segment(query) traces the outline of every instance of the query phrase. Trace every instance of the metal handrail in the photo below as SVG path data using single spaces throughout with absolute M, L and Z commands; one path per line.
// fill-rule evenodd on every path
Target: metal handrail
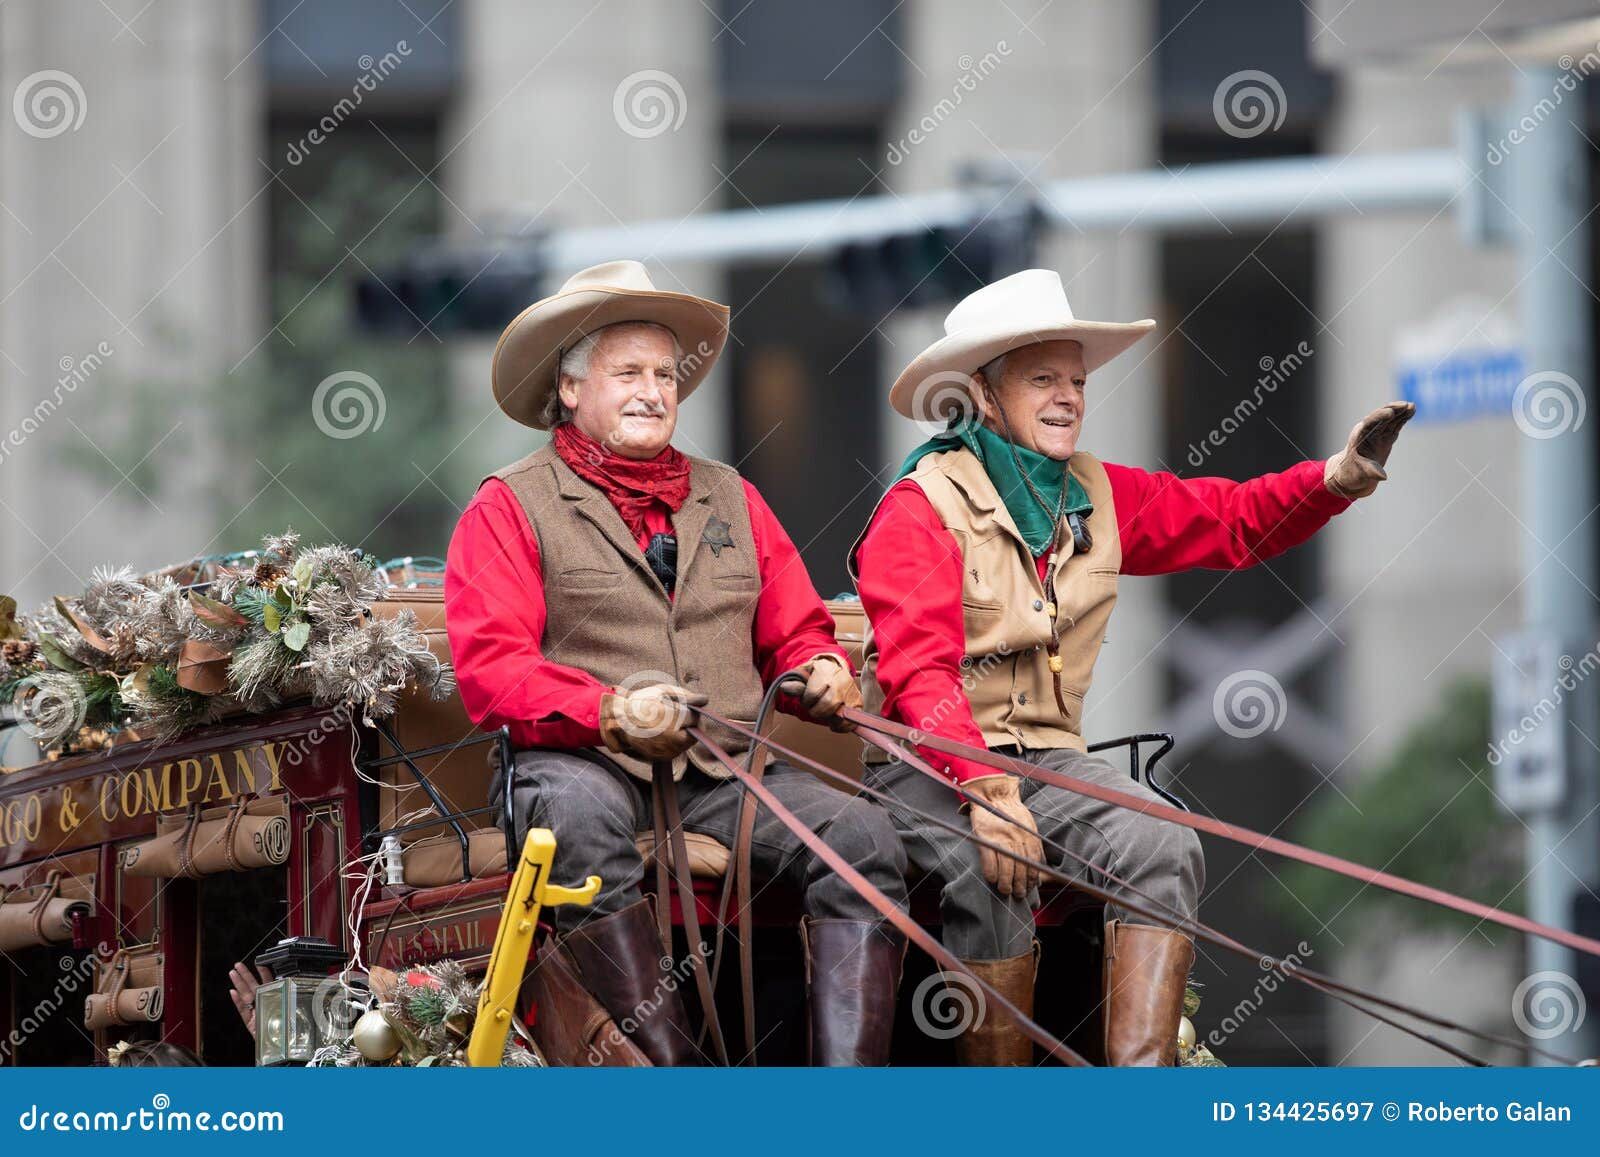
M 1156 781 L 1154 773 L 1157 762 L 1171 751 L 1175 744 L 1173 736 L 1168 733 L 1139 733 L 1120 738 L 1089 744 L 1086 749 L 1089 754 L 1117 746 L 1128 745 L 1130 749 L 1130 776 L 1136 782 L 1141 782 L 1172 805 L 1186 811 L 1192 810 L 1182 798 Z M 1146 762 L 1141 770 L 1139 762 L 1139 744 L 1158 741 L 1162 745 Z

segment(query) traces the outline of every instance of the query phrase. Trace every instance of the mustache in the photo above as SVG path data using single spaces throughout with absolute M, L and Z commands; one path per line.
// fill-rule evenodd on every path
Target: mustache
M 659 403 L 635 402 L 624 407 L 621 412 L 622 416 L 632 416 L 665 417 L 667 413 L 666 405 Z

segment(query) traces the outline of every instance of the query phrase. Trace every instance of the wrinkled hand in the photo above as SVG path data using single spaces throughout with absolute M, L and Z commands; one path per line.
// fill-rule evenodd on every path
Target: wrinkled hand
M 1370 495 L 1387 476 L 1385 467 L 1399 432 L 1415 413 L 1415 404 L 1408 402 L 1391 402 L 1373 411 L 1353 427 L 1345 448 L 1326 461 L 1324 483 L 1330 492 L 1351 500 Z
M 855 724 L 839 717 L 839 713 L 844 707 L 861 708 L 863 701 L 859 686 L 850 671 L 835 656 L 823 655 L 813 659 L 799 669 L 806 676 L 806 687 L 800 695 L 800 705 L 805 717 L 812 722 L 827 725 L 836 731 L 847 732 L 855 729 Z
M 967 781 L 962 786 L 1001 812 L 1004 819 L 974 804 L 967 804 L 974 835 L 1007 847 L 1017 856 L 1036 862 L 1042 859 L 1042 844 L 1037 832 L 1035 819 L 1021 799 L 1017 777 L 1005 774 L 978 777 Z M 979 847 L 980 861 L 985 879 L 1003 896 L 1022 898 L 1039 884 L 1038 868 L 987 847 Z
M 651 761 L 673 759 L 693 746 L 696 740 L 686 730 L 694 722 L 690 707 L 704 706 L 709 700 L 707 696 L 672 684 L 657 684 L 621 693 L 606 694 L 600 699 L 599 726 L 602 739 L 608 750 Z
M 229 995 L 243 1023 L 253 1038 L 256 1034 L 256 991 L 258 987 L 273 980 L 274 976 L 271 968 L 265 965 L 259 966 L 259 974 L 244 962 L 236 962 L 229 971 L 230 990 Z

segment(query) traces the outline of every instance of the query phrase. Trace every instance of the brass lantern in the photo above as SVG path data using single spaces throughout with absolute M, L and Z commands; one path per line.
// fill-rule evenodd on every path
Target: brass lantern
M 346 959 L 343 950 L 320 938 L 296 937 L 283 940 L 256 958 L 257 965 L 271 967 L 275 979 L 258 987 L 255 993 L 256 1039 L 256 1064 L 262 1066 L 306 1065 L 321 1046 L 343 1042 L 329 1038 L 341 1032 L 343 1026 L 330 1024 L 325 1013 L 329 998 L 329 975 L 342 967 Z

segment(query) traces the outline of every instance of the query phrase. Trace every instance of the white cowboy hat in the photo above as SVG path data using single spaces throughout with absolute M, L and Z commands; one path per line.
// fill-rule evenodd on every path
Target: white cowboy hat
M 599 264 L 573 275 L 557 293 L 528 306 L 506 327 L 496 347 L 491 368 L 493 392 L 501 409 L 518 422 L 540 429 L 548 428 L 542 417 L 548 397 L 557 389 L 560 357 L 587 334 L 613 323 L 635 321 L 662 323 L 675 334 L 682 353 L 677 397 L 682 401 L 703 380 L 722 351 L 728 335 L 729 307 L 694 295 L 657 290 L 641 262 L 624 260 Z
M 1082 344 L 1085 372 L 1092 372 L 1124 351 L 1157 326 L 1152 318 L 1124 324 L 1075 319 L 1057 271 L 1034 268 L 1014 274 L 969 294 L 951 310 L 944 321 L 945 335 L 910 362 L 890 389 L 890 403 L 897 412 L 917 422 L 943 420 L 937 411 L 951 399 L 951 386 L 1002 354 L 1035 343 L 1068 339 Z

